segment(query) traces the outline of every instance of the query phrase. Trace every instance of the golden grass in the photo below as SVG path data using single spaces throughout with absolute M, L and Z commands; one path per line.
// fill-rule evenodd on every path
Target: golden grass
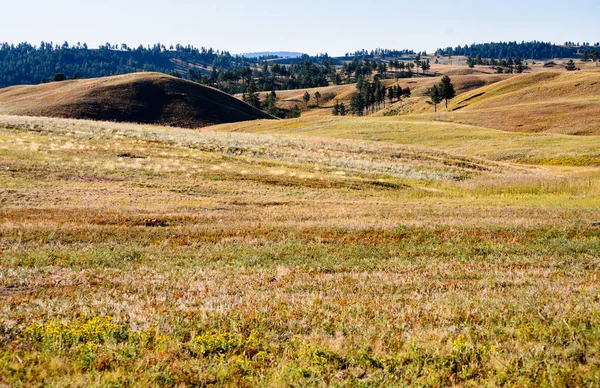
M 444 115 L 432 115 L 412 115 L 388 117 L 371 117 L 357 118 L 353 117 L 321 119 L 317 118 L 304 118 L 279 122 L 260 121 L 232 124 L 210 127 L 210 130 L 288 135 L 308 137 L 328 137 L 374 141 L 385 144 L 392 143 L 441 150 L 464 156 L 484 158 L 494 160 L 531 164 L 577 166 L 600 166 L 600 143 L 597 136 L 582 137 L 557 134 L 536 134 L 507 132 L 475 126 L 444 122 Z
M 448 107 L 451 112 L 444 112 L 434 117 L 438 120 L 476 125 L 508 131 L 529 132 L 544 132 L 583 135 L 600 135 L 600 123 L 597 119 L 600 115 L 600 71 L 590 70 L 578 72 L 541 72 L 523 75 L 457 96 Z
M 524 148 L 523 142 L 546 158 L 561 140 L 573 158 L 586 159 L 594 149 L 589 139 L 556 135 L 526 136 L 455 124 L 406 122 L 398 118 L 268 121 L 213 127 L 199 131 L 154 126 L 1 116 L 0 127 L 0 383 L 12 386 L 360 386 L 496 386 L 592 386 L 598 384 L 600 335 L 598 284 L 600 230 L 591 223 L 599 218 L 600 186 L 598 167 L 554 167 L 519 165 L 484 157 L 500 147 Z M 476 149 L 487 141 L 489 150 Z

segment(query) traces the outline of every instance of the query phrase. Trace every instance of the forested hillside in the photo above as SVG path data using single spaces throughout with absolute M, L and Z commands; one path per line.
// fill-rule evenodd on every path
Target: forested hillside
M 0 46 L 0 87 L 22 84 L 37 84 L 51 78 L 55 73 L 61 73 L 71 78 L 72 76 L 90 78 L 130 73 L 142 71 L 154 71 L 172 74 L 180 73 L 189 69 L 196 69 L 200 72 L 208 73 L 207 67 L 217 67 L 221 69 L 239 68 L 257 63 L 257 59 L 250 59 L 239 56 L 233 56 L 227 51 L 214 51 L 210 49 L 179 45 L 167 47 L 161 44 L 145 47 L 140 45 L 136 48 L 131 48 L 124 44 L 119 46 L 108 43 L 96 49 L 91 49 L 84 43 L 70 46 L 66 41 L 63 45 L 42 42 L 39 46 L 23 43 L 12 45 L 5 43 Z
M 458 46 L 454 48 L 450 47 L 443 49 L 438 49 L 438 55 L 468 56 L 473 57 L 480 56 L 481 58 L 500 59 L 514 58 L 519 57 L 527 59 L 542 60 L 556 58 L 575 58 L 580 56 L 580 51 L 593 48 L 587 41 L 581 44 L 566 41 L 564 46 L 559 46 L 551 43 L 532 41 L 534 42 L 503 42 L 465 45 L 464 47 Z M 594 43 L 594 47 L 600 46 L 600 43 Z

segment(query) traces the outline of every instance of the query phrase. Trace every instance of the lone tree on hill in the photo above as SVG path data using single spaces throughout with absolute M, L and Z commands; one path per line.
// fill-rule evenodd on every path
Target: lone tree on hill
M 279 112 L 276 106 L 277 96 L 275 91 L 271 91 L 267 96 L 267 97 L 263 105 L 263 110 L 273 116 L 277 116 Z
M 246 93 L 243 94 L 243 100 L 247 103 L 259 109 L 260 109 L 260 102 L 258 94 L 256 91 L 256 86 L 253 81 L 251 81 L 248 86 Z
M 441 82 L 439 86 L 440 93 L 442 97 L 445 101 L 445 106 L 447 109 L 448 105 L 448 101 L 452 99 L 456 96 L 456 93 L 453 85 L 449 76 L 443 76 Z
M 430 104 L 434 104 L 434 112 L 437 112 L 437 106 L 443 99 L 438 86 L 434 85 L 431 89 L 429 94 L 430 98 Z
M 573 60 L 569 60 L 569 62 L 565 65 L 567 71 L 573 71 L 577 70 L 577 68 Z
M 421 55 L 419 52 L 415 57 L 414 62 L 416 69 L 417 74 L 418 76 L 419 68 L 421 65 Z
M 469 56 L 467 58 L 467 64 L 469 68 L 474 68 L 476 64 L 476 60 Z
M 305 101 L 305 106 L 308 107 L 308 102 L 309 102 L 311 97 L 308 91 L 306 91 L 303 97 L 304 103 Z
M 318 91 L 316 91 L 314 95 L 315 99 L 317 103 L 317 107 L 319 107 L 319 103 L 321 96 L 320 92 Z

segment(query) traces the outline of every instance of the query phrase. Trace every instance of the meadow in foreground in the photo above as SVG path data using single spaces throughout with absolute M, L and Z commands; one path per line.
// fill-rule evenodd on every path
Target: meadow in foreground
M 518 136 L 436 123 L 422 128 L 445 139 L 437 150 L 407 140 L 417 124 L 381 119 L 355 120 L 355 128 L 380 125 L 391 139 L 365 139 L 365 135 L 344 136 L 343 122 L 312 124 L 309 131 L 273 128 L 270 134 L 245 134 L 49 119 L 2 117 L 0 123 L 0 383 L 12 386 L 376 386 L 597 386 L 600 382 L 600 226 L 600 183 L 596 137 L 567 139 L 569 163 L 552 163 L 554 135 L 527 137 L 528 155 Z M 517 147 L 514 159 L 499 157 L 500 149 L 478 147 L 476 152 L 466 152 L 465 138 Z M 336 127 L 336 139 L 319 136 L 317 125 Z M 543 160 L 546 166 L 506 163 Z

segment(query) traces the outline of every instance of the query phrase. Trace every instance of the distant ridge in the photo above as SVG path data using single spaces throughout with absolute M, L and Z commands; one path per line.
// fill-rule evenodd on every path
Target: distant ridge
M 14 86 L 0 90 L 0 114 L 86 119 L 106 121 L 145 123 L 191 128 L 259 119 L 273 119 L 273 117 L 227 94 L 216 89 L 160 73 L 135 73 L 126 75 L 90 79 L 84 79 L 50 83 L 32 86 Z
M 258 52 L 246 53 L 242 54 L 243 57 L 250 58 L 255 58 L 271 56 L 275 56 L 283 58 L 297 58 L 302 56 L 306 54 L 298 52 L 279 51 L 277 52 Z

